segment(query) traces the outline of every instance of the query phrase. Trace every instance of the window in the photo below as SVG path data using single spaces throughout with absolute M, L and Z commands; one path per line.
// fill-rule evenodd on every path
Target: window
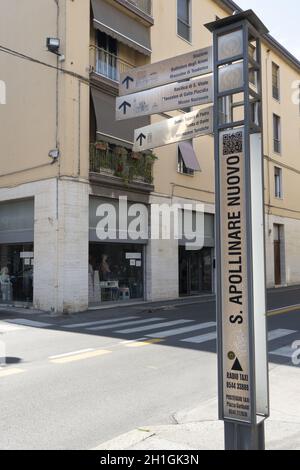
M 219 116 L 220 124 L 232 123 L 233 119 L 233 106 L 232 108 L 233 103 L 233 99 L 232 95 L 231 95 L 220 98 L 219 103 Z
M 281 121 L 280 117 L 274 114 L 273 115 L 273 130 L 274 148 L 274 152 L 279 153 L 281 153 Z
M 272 95 L 274 99 L 279 100 L 280 98 L 280 86 L 279 81 L 280 69 L 278 65 L 273 62 L 272 65 Z
M 278 167 L 275 167 L 274 169 L 275 187 L 275 197 L 281 199 L 283 195 L 282 190 L 282 169 Z
M 191 0 L 177 0 L 177 29 L 178 35 L 190 42 L 191 40 L 191 23 L 190 18 Z
M 257 87 L 257 73 L 254 69 L 253 66 L 250 66 L 249 73 L 249 79 L 250 83 L 256 87 Z M 257 59 L 257 52 L 256 48 L 253 44 L 249 44 L 249 56 L 251 60 L 256 61 Z
M 194 176 L 195 171 L 192 169 L 187 167 L 184 160 L 180 147 L 179 145 L 178 148 L 178 172 L 183 174 L 185 175 Z M 185 141 L 193 146 L 193 140 L 192 140 Z
M 116 81 L 118 80 L 118 62 L 117 55 L 118 51 L 117 40 L 100 31 L 97 31 L 97 47 L 96 54 L 97 52 L 96 68 L 96 72 L 106 77 Z

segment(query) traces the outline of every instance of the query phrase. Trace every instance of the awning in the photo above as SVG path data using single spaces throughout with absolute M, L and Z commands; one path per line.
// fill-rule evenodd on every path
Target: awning
M 134 130 L 149 125 L 150 122 L 148 117 L 127 120 L 117 121 L 115 116 L 116 112 L 116 98 L 97 89 L 91 88 L 93 102 L 95 111 L 97 127 L 97 132 L 99 135 L 99 140 L 104 140 L 118 145 L 133 146 Z
M 189 142 L 180 142 L 179 145 L 180 152 L 184 162 L 185 166 L 189 169 L 195 171 L 201 171 L 201 167 L 200 166 L 192 144 Z
M 151 55 L 151 51 L 150 28 L 137 21 L 116 8 L 104 0 L 92 0 L 92 5 L 94 17 L 94 27 L 123 43 L 145 55 Z
M 0 204 L 0 244 L 23 243 L 33 243 L 34 239 L 34 198 L 31 199 L 17 200 L 2 202 Z

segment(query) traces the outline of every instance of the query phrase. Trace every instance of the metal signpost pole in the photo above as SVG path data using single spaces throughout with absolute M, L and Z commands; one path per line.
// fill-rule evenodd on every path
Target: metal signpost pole
M 219 418 L 225 422 L 225 449 L 230 450 L 256 450 L 265 448 L 264 423 L 269 414 L 267 354 L 266 304 L 263 173 L 262 92 L 261 81 L 261 35 L 268 31 L 251 9 L 250 10 L 206 25 L 214 37 L 214 115 L 216 194 L 216 232 L 218 347 L 219 387 Z

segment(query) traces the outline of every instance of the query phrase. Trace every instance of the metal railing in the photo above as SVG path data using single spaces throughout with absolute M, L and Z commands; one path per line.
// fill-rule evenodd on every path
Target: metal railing
M 191 40 L 191 25 L 187 23 L 183 19 L 179 18 L 178 17 L 177 24 L 177 32 L 179 36 L 190 42 Z
M 152 16 L 152 0 L 128 0 L 128 2 L 133 4 L 139 9 L 147 14 L 147 15 Z
M 272 94 L 274 99 L 279 100 L 280 96 L 279 86 L 278 88 L 278 86 L 274 86 L 273 84 L 272 89 Z
M 112 80 L 119 82 L 120 78 L 120 74 L 134 67 L 135 66 L 121 59 L 117 56 L 109 52 L 104 49 L 94 46 L 90 46 L 91 56 L 91 62 L 93 66 L 96 73 Z
M 274 139 L 274 152 L 279 153 L 281 153 L 281 141 L 277 139 Z
M 112 146 L 104 142 L 90 143 L 90 172 L 105 175 L 110 175 L 121 178 L 126 183 L 137 181 L 148 184 L 152 184 L 153 180 L 153 164 L 156 157 L 152 154 L 140 153 L 134 153 L 126 148 Z

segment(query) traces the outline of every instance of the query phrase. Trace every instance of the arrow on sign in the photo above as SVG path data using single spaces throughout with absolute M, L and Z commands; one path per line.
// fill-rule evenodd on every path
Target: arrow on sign
M 134 79 L 132 77 L 128 76 L 127 75 L 123 81 L 122 80 L 122 85 L 126 85 L 126 89 L 128 90 L 129 88 L 129 84 L 130 82 L 134 82 Z
M 123 107 L 123 114 L 126 115 L 127 111 L 127 105 L 130 109 L 131 108 L 131 104 L 126 101 L 125 101 L 119 106 L 119 110 L 121 110 Z
M 136 140 L 137 142 L 140 141 L 140 145 L 141 147 L 143 143 L 143 139 L 146 139 L 146 137 L 142 132 L 137 138 Z

